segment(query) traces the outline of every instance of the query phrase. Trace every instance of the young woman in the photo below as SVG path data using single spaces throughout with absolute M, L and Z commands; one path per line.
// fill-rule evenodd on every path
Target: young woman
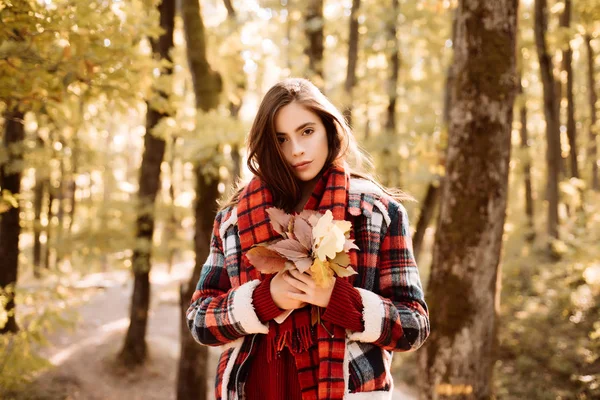
M 368 159 L 360 151 L 349 127 L 341 114 L 315 86 L 305 79 L 291 78 L 278 83 L 269 90 L 262 101 L 248 137 L 248 166 L 255 176 L 248 184 L 242 185 L 217 213 L 212 234 L 210 255 L 205 263 L 187 314 L 187 322 L 192 335 L 200 344 L 223 347 L 216 374 L 215 394 L 217 399 L 368 399 L 392 399 L 393 381 L 390 372 L 393 351 L 414 351 L 422 345 L 430 333 L 429 318 L 418 270 L 413 254 L 407 212 L 398 200 L 409 198 L 400 192 L 384 188 L 362 169 Z M 251 246 L 280 237 L 271 227 L 266 209 L 274 206 L 291 213 L 305 210 L 332 211 L 335 220 L 346 220 L 352 223 L 351 235 L 359 249 L 349 251 L 350 265 L 358 274 L 345 278 L 335 277 L 335 282 L 327 288 L 318 287 L 309 272 L 291 271 L 268 275 L 259 273 L 244 256 Z M 314 306 L 321 307 L 321 323 L 313 325 L 309 309 Z

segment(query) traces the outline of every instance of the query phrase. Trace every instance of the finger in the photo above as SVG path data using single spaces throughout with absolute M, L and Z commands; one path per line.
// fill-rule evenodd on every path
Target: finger
M 299 291 L 304 292 L 307 288 L 308 290 L 307 285 L 303 282 L 298 280 L 293 277 L 288 275 L 284 275 L 283 278 L 287 284 L 288 283 L 291 286 Z
M 310 276 L 305 273 L 301 273 L 300 271 L 296 270 L 290 270 L 290 274 L 296 279 L 301 281 L 309 287 L 314 287 L 314 280 Z
M 288 292 L 287 294 L 289 298 L 297 300 L 304 302 L 308 302 L 310 300 L 306 294 L 304 293 L 300 293 Z

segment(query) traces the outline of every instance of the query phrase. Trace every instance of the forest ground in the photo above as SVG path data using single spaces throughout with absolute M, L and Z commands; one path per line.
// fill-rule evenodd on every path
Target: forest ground
M 135 370 L 128 370 L 115 363 L 116 356 L 122 345 L 129 322 L 129 306 L 133 280 L 127 271 L 91 274 L 73 283 L 82 290 L 87 299 L 77 307 L 78 319 L 75 329 L 58 331 L 49 336 L 50 346 L 41 349 L 42 354 L 50 360 L 54 367 L 40 376 L 17 396 L 15 400 L 142 400 L 175 400 L 175 385 L 179 355 L 178 285 L 182 281 L 187 280 L 191 272 L 191 263 L 176 264 L 169 275 L 164 264 L 155 266 L 151 273 L 152 293 L 147 337 L 149 360 L 144 366 Z M 416 398 L 416 392 L 397 380 L 393 399 L 411 400 Z M 211 349 L 211 366 L 216 365 L 217 349 Z M 209 386 L 211 390 L 214 377 L 214 367 L 209 370 Z M 209 392 L 209 399 L 213 398 Z

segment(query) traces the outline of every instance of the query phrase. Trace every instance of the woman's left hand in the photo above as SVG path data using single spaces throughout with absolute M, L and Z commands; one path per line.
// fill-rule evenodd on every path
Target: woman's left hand
M 295 269 L 289 269 L 289 275 L 285 274 L 283 277 L 288 283 L 301 291 L 303 293 L 288 293 L 288 297 L 321 307 L 327 307 L 331 297 L 335 283 L 335 280 L 327 287 L 318 286 L 310 274 L 306 272 L 302 273 Z

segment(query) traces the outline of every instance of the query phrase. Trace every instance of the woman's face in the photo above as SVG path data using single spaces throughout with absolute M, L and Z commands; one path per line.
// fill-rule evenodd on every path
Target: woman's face
M 304 182 L 314 179 L 322 169 L 328 157 L 328 143 L 326 130 L 319 116 L 296 102 L 292 102 L 279 110 L 275 117 L 275 124 L 277 139 L 286 161 L 292 168 L 296 177 Z

